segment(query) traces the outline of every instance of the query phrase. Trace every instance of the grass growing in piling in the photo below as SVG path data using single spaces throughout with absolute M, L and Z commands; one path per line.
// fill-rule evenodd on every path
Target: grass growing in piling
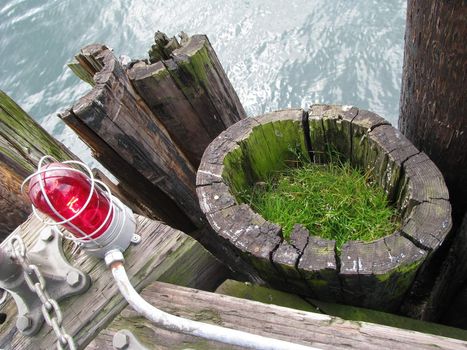
M 368 182 L 367 176 L 362 175 L 358 170 L 352 168 L 349 163 L 333 162 L 325 165 L 307 164 L 298 168 L 291 168 L 275 174 L 265 182 L 259 183 L 250 191 L 241 195 L 242 199 L 267 220 L 279 224 L 283 229 L 284 237 L 288 239 L 293 226 L 297 223 L 304 225 L 312 234 L 323 238 L 336 240 L 336 246 L 339 252 L 343 244 L 350 240 L 357 240 L 370 241 L 391 234 L 398 226 L 396 211 L 388 205 L 387 197 L 383 189 Z

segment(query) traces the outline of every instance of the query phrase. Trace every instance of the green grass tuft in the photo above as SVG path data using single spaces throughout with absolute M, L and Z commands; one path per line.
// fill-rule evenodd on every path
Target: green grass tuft
M 257 183 L 250 191 L 242 193 L 240 197 L 243 202 L 247 203 L 267 220 L 279 224 L 283 229 L 284 237 L 288 239 L 293 226 L 298 223 L 304 225 L 312 234 L 323 238 L 336 240 L 336 245 L 338 252 L 343 244 L 350 240 L 371 241 L 393 233 L 399 226 L 396 210 L 388 205 L 387 197 L 383 189 L 373 184 L 369 184 L 368 179 L 348 163 L 335 162 L 323 165 L 313 164 L 307 164 L 299 168 L 291 168 L 275 174 L 265 182 Z

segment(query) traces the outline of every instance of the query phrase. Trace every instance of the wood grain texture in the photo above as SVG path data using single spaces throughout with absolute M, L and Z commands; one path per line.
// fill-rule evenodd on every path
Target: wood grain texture
M 236 93 L 232 87 L 207 37 L 203 35 L 195 35 L 184 40 L 175 50 L 160 46 L 169 44 L 168 38 L 156 38 L 156 45 L 164 54 L 159 54 L 159 59 L 151 58 L 151 65 L 140 62 L 132 67 L 128 72 L 130 79 L 138 93 L 152 111 L 165 126 L 177 144 L 182 150 L 193 165 L 197 168 L 203 153 L 208 144 L 225 129 L 237 121 L 243 119 L 246 115 Z
M 467 345 L 464 341 L 363 322 L 346 321 L 337 317 L 286 308 L 238 298 L 195 290 L 157 282 L 144 289 L 142 295 L 155 306 L 167 312 L 192 319 L 297 343 L 325 349 L 347 348 L 354 349 L 465 349 Z M 150 349 L 239 349 L 221 344 L 173 332 L 168 332 L 154 325 L 135 313 L 131 308 L 124 309 L 111 325 L 100 333 L 88 348 L 93 349 L 111 349 L 111 337 L 119 329 L 130 329 L 142 343 Z
M 0 222 L 0 240 L 2 240 L 27 218 L 31 211 L 29 203 L 26 196 L 20 193 L 20 187 L 25 177 L 36 170 L 39 159 L 45 155 L 50 155 L 59 160 L 79 159 L 66 148 L 66 147 L 51 136 L 5 93 L 0 90 L 0 208 L 2 215 Z
M 138 245 L 129 247 L 125 253 L 125 264 L 129 277 L 136 289 L 140 290 L 155 280 L 161 280 L 201 289 L 213 290 L 227 275 L 227 269 L 198 243 L 183 233 L 158 222 L 137 215 L 137 233 L 142 236 L 142 241 Z M 72 264 L 90 275 L 92 282 L 90 289 L 84 294 L 72 297 L 60 303 L 64 319 L 64 325 L 69 334 L 73 336 L 80 349 L 84 349 L 89 342 L 125 307 L 126 303 L 113 282 L 111 272 L 107 269 L 103 260 L 88 256 L 81 251 L 71 255 L 72 244 L 67 241 L 64 245 L 65 252 Z M 24 337 L 16 331 L 15 322 L 16 307 L 11 299 L 0 308 L 0 310 L 7 315 L 6 322 L 0 326 L 0 348 L 5 349 L 52 349 L 55 340 L 53 331 L 45 325 L 35 337 Z M 28 247 L 37 239 L 39 230 L 43 226 L 32 216 L 14 232 L 22 236 Z
M 465 1 L 409 0 L 407 4 L 407 14 L 400 107 L 399 128 L 415 146 L 427 154 L 442 172 L 451 193 L 455 220 L 459 224 L 467 208 L 467 153 L 464 148 L 467 143 L 467 125 L 464 120 L 467 112 L 465 81 L 467 80 L 467 49 L 463 39 L 467 36 L 467 5 Z
M 154 211 L 154 215 L 175 226 L 189 231 L 200 224 L 201 214 L 195 198 L 195 171 L 186 158 L 173 141 L 165 128 L 135 92 L 121 65 L 108 48 L 101 45 L 91 45 L 82 50 L 85 54 L 76 56 L 85 62 L 83 66 L 88 67 L 93 76 L 95 84 L 92 90 L 60 117 L 71 126 L 90 147 L 98 157 L 120 181 L 126 189 L 134 194 L 148 207 Z

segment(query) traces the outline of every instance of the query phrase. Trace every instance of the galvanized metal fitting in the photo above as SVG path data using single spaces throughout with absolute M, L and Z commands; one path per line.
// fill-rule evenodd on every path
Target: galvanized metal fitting
M 124 262 L 124 258 L 123 253 L 119 250 L 115 249 L 106 253 L 105 258 L 105 262 L 107 266 L 110 266 L 112 263 L 117 262 Z
M 144 346 L 143 346 L 133 334 L 132 332 L 126 329 L 123 329 L 114 334 L 112 342 L 114 349 L 121 350 L 149 350 Z

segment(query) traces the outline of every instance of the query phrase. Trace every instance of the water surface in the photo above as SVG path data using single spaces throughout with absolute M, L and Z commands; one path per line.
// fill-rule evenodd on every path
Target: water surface
M 397 125 L 403 50 L 406 0 L 371 1 L 367 0 L 291 0 L 287 1 L 261 0 L 239 1 L 213 0 L 201 2 L 197 0 L 171 1 L 135 0 L 94 1 L 48 0 L 2 0 L 0 7 L 0 88 L 6 92 L 57 138 L 86 160 L 90 160 L 79 140 L 59 119 L 55 114 L 71 105 L 90 88 L 73 75 L 66 65 L 80 48 L 91 43 L 104 43 L 113 48 L 117 55 L 124 54 L 134 58 L 144 57 L 157 29 L 173 36 L 183 30 L 189 34 L 202 33 L 208 35 L 222 63 L 248 114 L 255 115 L 286 107 L 305 107 L 317 102 L 353 105 L 374 111 Z

